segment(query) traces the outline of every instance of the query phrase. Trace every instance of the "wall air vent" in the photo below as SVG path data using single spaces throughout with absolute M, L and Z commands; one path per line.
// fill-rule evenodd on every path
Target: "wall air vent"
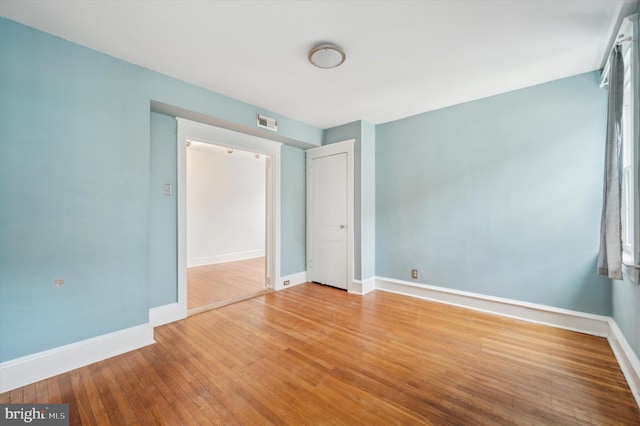
M 277 132 L 277 120 L 258 114 L 257 117 L 257 126 L 263 128 L 276 132 Z

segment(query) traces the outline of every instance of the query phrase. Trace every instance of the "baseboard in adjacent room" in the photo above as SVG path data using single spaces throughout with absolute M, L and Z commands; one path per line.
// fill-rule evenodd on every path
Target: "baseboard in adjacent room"
M 143 324 L 52 349 L 0 363 L 0 393 L 8 391 L 78 368 L 155 343 L 153 337 L 153 329 L 150 324 Z
M 234 261 L 251 259 L 265 256 L 265 249 L 259 249 L 257 250 L 252 250 L 227 254 L 203 257 L 187 259 L 187 268 L 215 264 Z

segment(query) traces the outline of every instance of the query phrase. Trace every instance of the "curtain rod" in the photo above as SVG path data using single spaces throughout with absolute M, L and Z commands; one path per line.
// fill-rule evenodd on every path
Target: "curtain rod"
M 640 15 L 638 12 L 623 19 L 623 20 L 618 31 L 617 37 L 620 39 L 613 42 L 608 54 L 605 65 L 602 72 L 601 77 L 600 87 L 608 86 L 608 79 L 611 55 L 616 46 L 620 46 L 627 41 L 634 42 L 638 41 L 636 28 L 637 24 L 633 21 L 638 21 Z M 623 30 L 627 30 L 625 29 L 631 30 L 627 32 L 628 36 L 625 36 Z
M 637 41 L 637 39 L 633 39 L 632 36 L 628 36 L 628 37 L 618 40 L 613 44 L 616 45 L 620 45 L 624 42 L 629 41 Z
M 616 47 L 621 46 L 624 42 L 629 41 L 637 41 L 637 39 L 634 39 L 630 36 L 613 43 L 613 44 L 609 52 L 605 66 L 602 71 L 600 87 L 604 87 L 604 86 L 608 85 L 608 77 L 610 69 L 610 59 L 613 52 Z

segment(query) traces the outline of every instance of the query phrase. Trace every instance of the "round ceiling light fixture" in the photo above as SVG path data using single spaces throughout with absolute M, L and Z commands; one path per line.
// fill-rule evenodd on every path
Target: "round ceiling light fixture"
M 346 59 L 345 52 L 339 47 L 332 44 L 321 44 L 309 50 L 308 57 L 309 62 L 315 66 L 320 68 L 327 69 L 334 68 L 342 64 Z

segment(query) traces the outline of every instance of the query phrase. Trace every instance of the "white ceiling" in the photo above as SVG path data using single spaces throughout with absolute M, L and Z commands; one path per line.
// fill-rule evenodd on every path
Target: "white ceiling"
M 377 124 L 435 109 L 601 68 L 621 19 L 635 10 L 638 0 L 496 0 L 340 1 L 84 0 L 0 0 L 0 15 L 96 50 L 316 126 L 326 128 L 357 120 L 364 120 Z M 330 70 L 317 69 L 307 62 L 307 51 L 320 42 L 333 42 L 346 50 L 347 60 L 341 67 Z

